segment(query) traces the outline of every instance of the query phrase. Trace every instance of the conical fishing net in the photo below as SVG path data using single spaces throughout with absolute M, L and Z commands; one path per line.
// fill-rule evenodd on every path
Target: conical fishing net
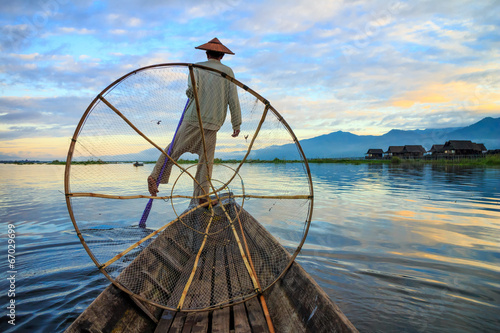
M 69 213 L 81 242 L 99 270 L 115 285 L 135 298 L 165 309 L 195 311 L 230 305 L 258 295 L 280 279 L 302 247 L 311 221 L 313 194 L 309 169 L 297 139 L 281 115 L 261 96 L 235 79 L 219 71 L 191 64 L 162 64 L 139 69 L 122 77 L 101 92 L 87 108 L 73 136 L 68 155 L 65 177 L 65 189 Z M 222 109 L 224 121 L 222 127 L 209 114 L 213 108 Z M 159 192 L 153 197 L 148 190 L 148 181 L 158 185 Z M 233 125 L 241 124 L 239 137 L 232 137 Z

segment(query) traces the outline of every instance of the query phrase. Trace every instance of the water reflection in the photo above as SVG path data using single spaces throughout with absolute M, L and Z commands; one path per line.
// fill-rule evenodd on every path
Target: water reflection
M 312 228 L 308 244 L 323 244 L 323 249 L 308 247 L 299 260 L 322 278 L 320 283 L 341 306 L 343 310 L 361 331 L 447 332 L 466 331 L 493 331 L 499 323 L 497 316 L 500 308 L 500 293 L 498 278 L 500 256 L 499 201 L 500 170 L 492 169 L 421 165 L 404 166 L 384 165 L 312 165 L 317 193 L 329 193 L 326 197 L 316 196 L 314 223 L 319 228 Z M 347 276 L 338 272 L 350 271 Z M 334 275 L 336 280 L 327 280 Z M 323 228 L 329 225 L 336 228 Z
M 361 332 L 493 332 L 499 327 L 500 299 L 500 170 L 492 168 L 468 168 L 452 166 L 422 165 L 407 166 L 390 165 L 311 164 L 315 195 L 314 215 L 308 238 L 298 260 L 336 303 Z M 97 271 L 80 244 L 70 223 L 62 190 L 63 166 L 24 166 L 0 165 L 3 180 L 0 186 L 0 211 L 2 223 L 13 222 L 17 225 L 19 243 L 18 264 L 20 288 L 16 298 L 20 300 L 16 330 L 35 332 L 61 332 L 83 311 L 108 283 Z M 293 164 L 275 165 L 247 165 L 241 172 L 247 191 L 263 194 L 304 192 L 305 181 L 301 167 Z M 303 218 L 292 215 L 280 201 L 251 199 L 244 204 L 283 244 L 292 248 L 301 239 Z M 91 237 L 95 228 L 106 226 L 110 217 L 123 227 L 114 233 L 113 241 L 127 243 L 136 233 L 136 203 L 130 203 L 125 216 L 112 203 L 95 214 L 95 222 L 84 231 Z M 120 174 L 114 175 L 126 189 L 128 194 L 145 192 L 144 179 L 150 170 L 119 165 Z M 119 186 L 112 183 L 79 184 L 81 189 Z M 273 218 L 268 209 L 286 217 L 286 222 Z M 297 208 L 301 215 L 307 213 L 307 200 Z M 161 213 L 162 205 L 157 203 L 157 221 L 166 219 Z M 4 332 L 14 332 L 3 320 L 0 329 Z M 113 174 L 112 166 L 106 166 L 105 174 Z M 3 271 L 8 271 L 4 260 L 0 266 Z M 1 280 L 0 287 L 5 291 L 6 281 Z M 6 235 L 1 233 L 0 237 L 5 244 Z M 137 206 L 143 207 L 145 202 L 140 201 Z

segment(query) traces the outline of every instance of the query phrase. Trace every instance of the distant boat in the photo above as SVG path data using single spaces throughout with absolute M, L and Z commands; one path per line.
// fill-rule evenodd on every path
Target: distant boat
M 136 167 L 143 166 L 144 164 L 145 163 L 141 162 L 136 161 L 136 162 L 132 164 Z

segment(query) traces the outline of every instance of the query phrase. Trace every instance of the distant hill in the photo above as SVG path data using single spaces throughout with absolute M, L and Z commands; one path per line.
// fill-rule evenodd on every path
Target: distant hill
M 488 117 L 483 119 L 476 123 L 466 127 L 458 129 L 449 134 L 458 139 L 462 139 L 466 140 L 469 138 L 499 139 L 500 135 L 500 118 L 494 118 Z M 499 146 L 494 148 L 500 148 Z
M 433 144 L 443 144 L 449 140 L 470 140 L 477 143 L 484 143 L 487 149 L 496 149 L 500 148 L 500 118 L 495 118 L 487 117 L 476 123 L 466 127 L 460 128 L 429 129 L 423 130 L 392 130 L 385 134 L 380 136 L 366 135 L 357 135 L 347 132 L 339 131 L 309 139 L 301 140 L 300 143 L 307 157 L 312 158 L 357 157 L 363 157 L 370 148 L 379 148 L 386 151 L 389 146 L 421 145 L 429 151 Z M 274 158 L 287 159 L 294 159 L 298 157 L 297 150 L 294 144 L 279 146 L 274 146 L 252 152 L 248 158 L 269 160 Z
M 13 161 L 22 160 L 24 159 L 16 155 L 10 155 L 0 154 L 0 161 Z
M 477 143 L 484 143 L 487 149 L 500 149 L 500 118 L 487 117 L 472 125 L 461 128 L 456 127 L 439 129 L 411 130 L 400 130 L 394 129 L 381 136 L 367 135 L 357 135 L 347 132 L 339 131 L 299 141 L 307 158 L 364 157 L 369 148 L 379 148 L 386 152 L 389 146 L 421 145 L 428 150 L 435 144 L 443 144 L 449 140 L 470 140 Z M 275 158 L 287 160 L 299 159 L 299 155 L 294 143 L 280 146 L 272 146 L 258 150 L 254 150 L 249 154 L 250 159 L 271 160 Z M 106 156 L 99 157 L 107 161 L 155 161 L 159 155 L 157 148 L 151 148 L 134 154 Z M 245 155 L 246 151 L 216 154 L 216 157 L 224 159 L 240 159 Z M 187 154 L 182 156 L 183 159 L 195 159 L 196 155 Z

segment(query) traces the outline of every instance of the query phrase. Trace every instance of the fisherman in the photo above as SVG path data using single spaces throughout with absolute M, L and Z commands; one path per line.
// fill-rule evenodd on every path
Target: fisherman
M 176 161 L 183 153 L 188 152 L 199 155 L 199 161 L 195 177 L 193 197 L 206 196 L 198 199 L 199 205 L 208 202 L 207 195 L 212 191 L 210 181 L 212 174 L 217 132 L 225 121 L 228 105 L 230 110 L 233 133 L 231 137 L 236 137 L 240 134 L 241 112 L 236 86 L 216 73 L 200 69 L 194 69 L 195 78 L 206 149 L 206 160 L 199 124 L 198 116 L 191 78 L 189 78 L 186 94 L 190 100 L 181 125 L 176 136 L 172 141 L 172 148 L 170 156 Z M 231 68 L 221 63 L 224 54 L 235 54 L 214 37 L 209 42 L 194 48 L 206 51 L 207 61 L 196 64 L 218 70 L 234 78 L 234 74 Z M 147 181 L 150 194 L 155 197 L 158 192 L 157 182 L 166 158 L 162 153 Z M 160 179 L 161 184 L 168 183 L 173 163 L 167 161 Z M 168 152 L 170 145 L 164 150 Z M 212 205 L 218 203 L 212 200 Z

